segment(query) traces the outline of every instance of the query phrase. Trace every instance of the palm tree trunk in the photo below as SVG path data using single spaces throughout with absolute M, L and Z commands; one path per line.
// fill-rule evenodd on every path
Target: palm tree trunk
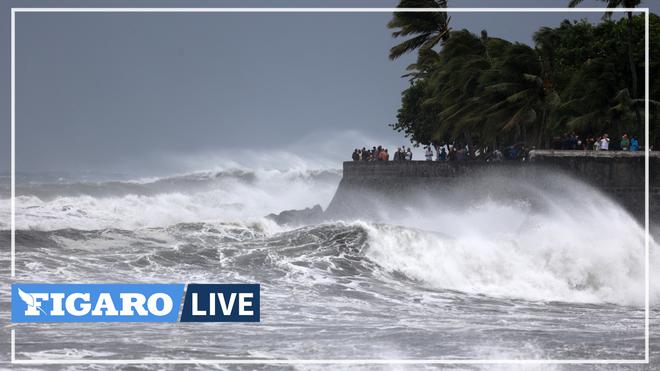
M 638 84 L 637 75 L 632 53 L 634 36 L 633 35 L 633 16 L 632 12 L 627 12 L 628 39 L 627 51 L 630 70 L 631 74 L 632 90 L 630 94 L 633 100 L 637 98 L 637 92 Z M 638 107 L 633 107 L 635 113 L 637 125 L 638 129 L 642 126 L 642 122 L 640 113 Z
M 544 108 L 542 111 L 541 123 L 537 138 L 537 139 L 534 144 L 535 145 L 537 149 L 541 149 L 543 145 L 543 141 L 547 124 L 547 109 Z

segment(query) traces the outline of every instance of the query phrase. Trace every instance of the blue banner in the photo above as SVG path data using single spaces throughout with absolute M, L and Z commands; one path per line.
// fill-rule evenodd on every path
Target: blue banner
M 177 322 L 184 284 L 12 284 L 12 322 Z
M 12 284 L 12 322 L 177 322 L 185 285 L 181 284 Z M 260 322 L 260 284 L 188 284 L 180 322 Z

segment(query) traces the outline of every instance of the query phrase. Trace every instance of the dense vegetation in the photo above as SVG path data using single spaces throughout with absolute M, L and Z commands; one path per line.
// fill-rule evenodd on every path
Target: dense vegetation
M 390 50 L 393 59 L 409 51 L 418 50 L 417 62 L 407 68 L 410 85 L 402 94 L 402 104 L 392 128 L 405 134 L 414 143 L 423 144 L 449 142 L 499 147 L 522 143 L 530 147 L 548 148 L 555 137 L 574 132 L 583 139 L 608 133 L 611 138 L 619 138 L 623 133 L 639 138 L 642 145 L 644 136 L 644 101 L 639 97 L 644 97 L 644 15 L 632 16 L 615 21 L 605 19 L 597 25 L 584 21 L 565 21 L 555 28 L 542 27 L 534 35 L 534 47 L 491 37 L 484 31 L 478 36 L 466 30 L 449 31 L 447 13 L 408 13 L 398 12 L 388 26 L 397 29 L 394 37 L 410 37 Z M 651 144 L 657 148 L 660 143 L 658 98 L 660 93 L 660 18 L 651 14 L 650 47 Z M 419 0 L 402 0 L 400 7 L 415 7 Z M 420 1 L 426 4 L 447 5 L 439 1 Z

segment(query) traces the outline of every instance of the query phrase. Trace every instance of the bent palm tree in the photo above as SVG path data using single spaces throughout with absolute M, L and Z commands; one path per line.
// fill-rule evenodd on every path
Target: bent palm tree
M 390 49 L 389 58 L 393 60 L 403 55 L 416 49 L 431 49 L 441 41 L 446 40 L 449 34 L 449 18 L 446 12 L 395 12 L 392 19 L 387 26 L 391 29 L 398 29 L 391 34 L 395 38 L 400 37 L 413 36 Z M 447 7 L 447 0 L 401 0 L 397 8 L 436 8 L 438 9 Z

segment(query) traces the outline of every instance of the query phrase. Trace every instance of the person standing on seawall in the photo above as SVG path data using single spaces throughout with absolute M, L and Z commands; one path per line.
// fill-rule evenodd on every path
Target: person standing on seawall
M 609 140 L 608 134 L 604 134 L 601 140 L 600 141 L 600 150 L 609 150 L 609 144 L 610 138 Z
M 426 149 L 425 155 L 426 161 L 432 161 L 433 155 L 433 154 L 432 150 L 430 146 L 427 146 Z
M 635 152 L 639 150 L 639 143 L 636 137 L 634 136 L 633 136 L 630 142 L 630 150 L 631 152 Z
M 593 137 L 590 137 L 586 139 L 585 144 L 585 150 L 594 150 L 594 141 L 595 141 Z
M 408 147 L 405 154 L 405 159 L 408 161 L 412 161 L 412 153 L 410 147 Z
M 440 152 L 438 155 L 438 161 L 443 161 L 443 162 L 447 160 L 447 154 L 444 146 L 440 148 Z
M 629 149 L 630 142 L 628 138 L 627 134 L 623 134 L 623 135 L 620 141 L 620 147 L 622 151 L 628 151 Z

